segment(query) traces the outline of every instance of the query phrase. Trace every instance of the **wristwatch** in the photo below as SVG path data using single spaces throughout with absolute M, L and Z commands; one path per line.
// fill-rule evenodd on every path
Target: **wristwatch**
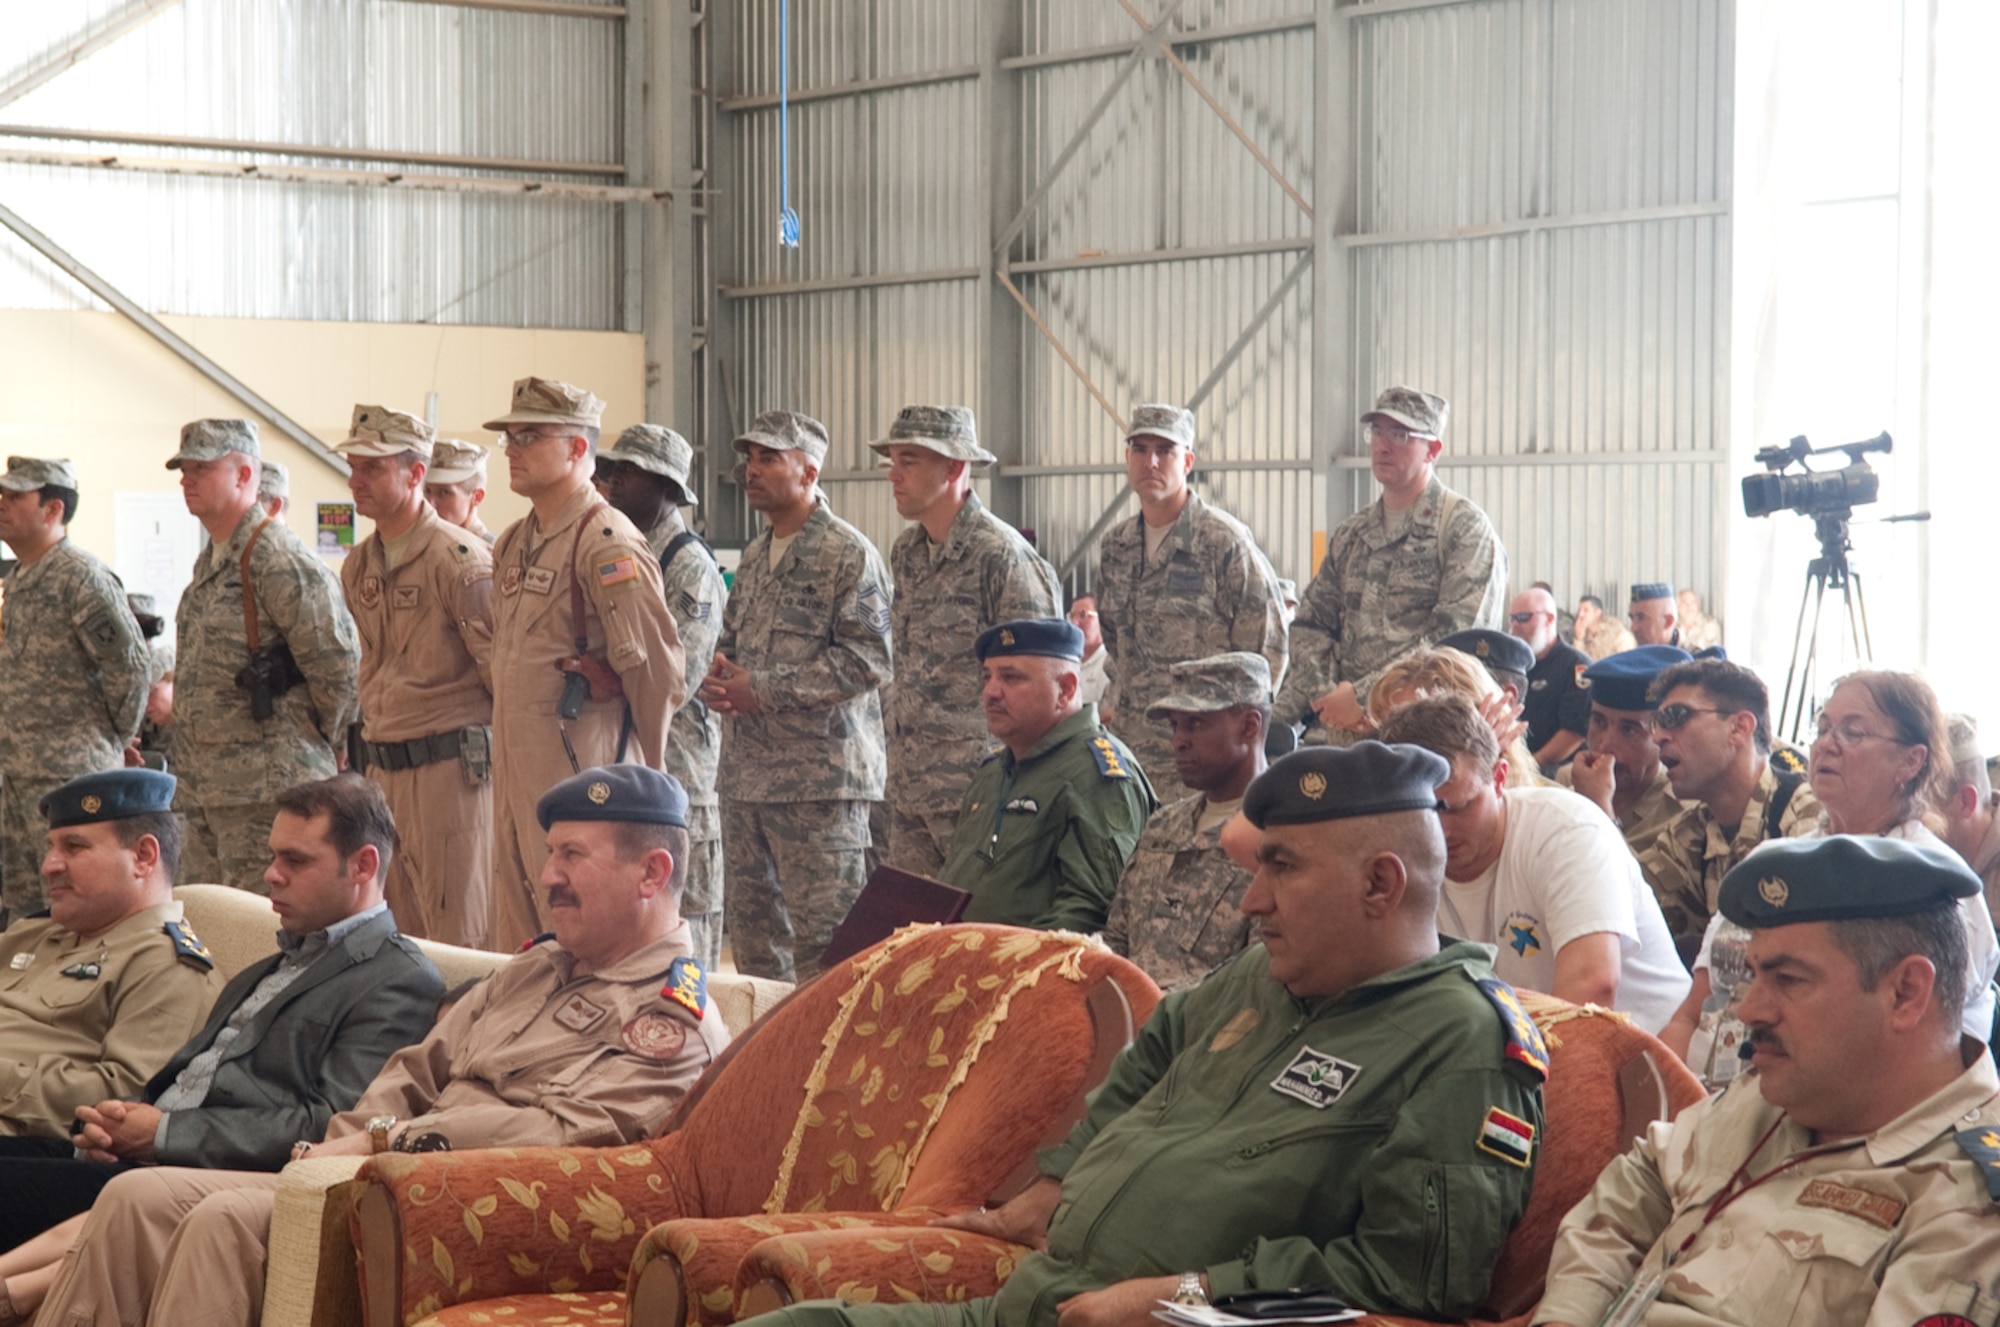
M 1185 1272 L 1181 1274 L 1178 1286 L 1171 1299 L 1174 1304 L 1196 1306 L 1210 1306 L 1210 1300 L 1202 1285 L 1201 1272 Z
M 368 1119 L 365 1126 L 371 1138 L 372 1153 L 379 1154 L 389 1151 L 391 1146 L 389 1132 L 398 1121 L 398 1117 L 393 1114 L 381 1114 Z

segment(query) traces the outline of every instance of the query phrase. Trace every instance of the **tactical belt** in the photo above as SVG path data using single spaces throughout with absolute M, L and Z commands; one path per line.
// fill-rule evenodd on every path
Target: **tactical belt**
M 382 743 L 362 742 L 363 753 L 368 767 L 401 770 L 420 767 L 459 758 L 463 742 L 464 729 L 460 729 L 401 742 Z

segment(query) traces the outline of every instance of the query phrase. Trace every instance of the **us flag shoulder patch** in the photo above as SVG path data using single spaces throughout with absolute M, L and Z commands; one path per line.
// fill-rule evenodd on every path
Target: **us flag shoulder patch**
M 601 586 L 608 587 L 623 583 L 637 578 L 639 574 L 636 559 L 628 556 L 597 564 L 596 574 Z

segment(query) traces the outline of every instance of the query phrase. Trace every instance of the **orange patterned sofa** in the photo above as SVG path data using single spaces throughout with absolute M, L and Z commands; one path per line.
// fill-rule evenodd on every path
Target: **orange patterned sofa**
M 498 1320 L 519 1324 L 733 1321 L 742 1255 L 778 1234 L 908 1226 L 1012 1194 L 1033 1178 L 1033 1151 L 1062 1138 L 1160 993 L 1137 967 L 1080 936 L 984 925 L 909 927 L 785 999 L 727 1051 L 655 1141 L 608 1149 L 527 1148 L 371 1158 L 351 1226 L 359 1256 L 364 1316 L 370 1327 L 445 1327 Z M 644 1236 L 664 1221 L 680 1220 L 680 1236 L 633 1263 Z

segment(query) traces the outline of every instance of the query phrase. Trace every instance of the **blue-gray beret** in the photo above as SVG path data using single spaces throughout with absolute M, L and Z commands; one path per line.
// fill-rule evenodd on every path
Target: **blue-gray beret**
M 1729 920 L 1751 929 L 1808 922 L 1899 917 L 1944 907 L 1981 892 L 1982 882 L 1956 853 L 1941 846 L 1880 837 L 1839 836 L 1769 841 L 1726 874 L 1719 889 L 1719 908 Z
M 687 827 L 688 797 L 679 781 L 670 775 L 640 765 L 622 764 L 590 768 L 553 786 L 539 799 L 535 814 L 544 831 L 558 821 L 637 822 Z
M 1439 805 L 1435 790 L 1452 776 L 1446 759 L 1416 746 L 1365 740 L 1348 747 L 1313 746 L 1300 749 L 1278 759 L 1248 786 L 1242 808 L 1246 819 L 1258 829 L 1412 810 L 1435 810 Z
M 1532 648 L 1520 638 L 1492 629 L 1475 628 L 1456 632 L 1440 640 L 1438 646 L 1455 649 L 1476 658 L 1487 668 L 1525 675 L 1532 670 L 1536 662 Z
M 1076 627 L 1063 619 L 1024 619 L 1001 623 L 987 629 L 975 641 L 975 652 L 980 662 L 995 656 L 1034 656 L 1058 658 L 1081 662 L 1085 643 L 1083 633 Z
M 1629 599 L 1633 602 L 1675 598 L 1674 588 L 1670 583 L 1658 582 L 1656 583 L 1636 583 L 1631 587 Z
M 1653 680 L 1668 668 L 1689 661 L 1692 657 L 1687 651 L 1671 646 L 1648 645 L 1611 655 L 1586 668 L 1583 675 L 1593 703 L 1615 710 L 1640 711 L 1654 708 L 1647 698 L 1647 692 Z
M 80 824 L 97 823 L 171 811 L 177 780 L 170 774 L 146 768 L 123 768 L 82 776 L 64 784 L 42 798 L 39 807 L 51 829 Z

